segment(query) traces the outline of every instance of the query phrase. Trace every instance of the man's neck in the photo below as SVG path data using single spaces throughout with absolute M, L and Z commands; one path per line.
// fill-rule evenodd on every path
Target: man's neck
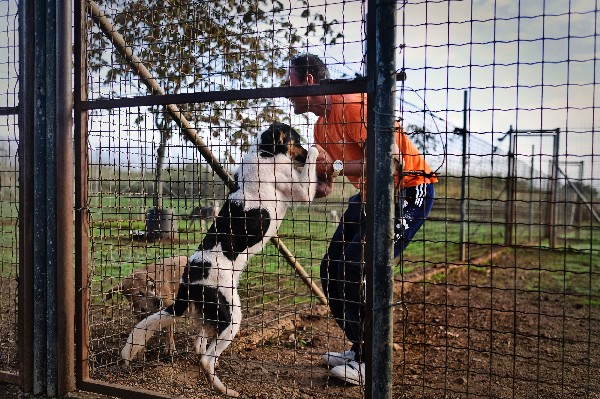
M 316 116 L 328 117 L 331 111 L 332 105 L 332 99 L 331 95 L 322 96 L 322 101 L 317 103 L 311 104 L 310 109 Z

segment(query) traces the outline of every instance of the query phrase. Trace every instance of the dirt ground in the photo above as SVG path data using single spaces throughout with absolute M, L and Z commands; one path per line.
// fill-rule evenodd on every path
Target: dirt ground
M 525 289 L 523 281 L 529 277 L 526 268 L 517 273 L 510 255 L 497 252 L 493 268 L 485 265 L 478 267 L 454 266 L 413 273 L 395 283 L 396 299 L 402 303 L 394 308 L 394 331 L 393 398 L 453 398 L 600 398 L 600 320 L 598 306 L 582 304 L 574 295 L 546 294 Z M 363 389 L 331 379 L 320 355 L 329 350 L 342 350 L 349 346 L 324 306 L 315 305 L 299 308 L 290 316 L 269 323 L 269 315 L 246 315 L 246 324 L 232 345 L 220 359 L 217 373 L 227 386 L 239 391 L 242 398 L 271 399 L 364 398 Z M 118 353 L 131 327 L 122 325 L 118 332 L 110 322 L 103 332 L 95 331 L 94 336 L 103 336 L 102 341 L 92 341 L 94 368 L 91 372 L 93 379 L 189 398 L 223 398 L 211 392 L 205 378 L 199 374 L 199 362 L 192 349 L 193 339 L 190 323 L 179 325 L 176 336 L 178 352 L 172 357 L 162 354 L 163 335 L 150 344 L 144 360 L 135 361 L 129 369 L 118 362 Z
M 394 365 L 393 388 L 394 398 L 590 398 L 600 398 L 600 320 L 597 306 L 582 305 L 574 296 L 559 294 L 542 294 L 524 288 L 524 280 L 530 278 L 526 270 L 515 271 L 514 257 L 497 250 L 493 268 L 456 266 L 428 270 L 426 274 L 416 272 L 395 283 L 396 300 L 403 302 L 394 309 Z M 266 323 L 269 315 L 250 316 L 235 341 L 221 358 L 217 372 L 228 387 L 238 390 L 243 398 L 285 399 L 298 398 L 364 398 L 363 389 L 331 379 L 320 355 L 329 350 L 341 350 L 349 347 L 325 306 L 315 305 L 307 308 L 300 307 L 289 317 Z M 93 370 L 94 378 L 190 398 L 218 398 L 208 389 L 206 379 L 199 373 L 199 363 L 191 348 L 193 337 L 179 329 L 177 336 L 179 352 L 172 358 L 162 355 L 159 344 L 150 347 L 144 361 L 135 362 L 129 370 L 114 362 L 114 355 L 97 358 L 97 364 L 108 363 Z M 116 337 L 122 344 L 129 330 Z

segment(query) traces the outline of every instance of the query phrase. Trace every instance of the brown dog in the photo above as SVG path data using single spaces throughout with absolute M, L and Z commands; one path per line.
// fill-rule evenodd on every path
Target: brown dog
M 164 258 L 161 262 L 144 266 L 144 268 L 133 271 L 130 275 L 126 277 L 117 285 L 111 288 L 105 295 L 104 300 L 108 301 L 116 294 L 120 293 L 124 295 L 131 305 L 134 312 L 138 314 L 141 319 L 145 318 L 149 314 L 153 313 L 174 303 L 174 299 L 178 291 L 180 279 L 188 262 L 188 256 L 173 256 L 175 257 Z M 168 340 L 166 351 L 171 354 L 174 350 L 174 329 L 172 325 L 168 330 Z

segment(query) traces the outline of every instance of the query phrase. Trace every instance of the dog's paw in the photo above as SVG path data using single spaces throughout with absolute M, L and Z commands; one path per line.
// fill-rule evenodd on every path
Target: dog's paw
M 319 151 L 316 146 L 311 146 L 308 151 L 307 160 L 309 160 L 310 163 L 314 163 L 316 160 L 319 154 Z
M 121 353 L 121 357 L 127 367 L 129 364 L 134 358 L 136 354 L 131 344 L 128 343 L 122 348 Z

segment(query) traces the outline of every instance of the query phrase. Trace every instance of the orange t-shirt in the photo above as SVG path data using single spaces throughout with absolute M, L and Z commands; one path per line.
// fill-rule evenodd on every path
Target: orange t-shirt
M 314 128 L 314 141 L 323 147 L 334 160 L 338 159 L 344 162 L 348 161 L 359 160 L 366 162 L 363 155 L 367 136 L 367 103 L 365 94 L 358 93 L 345 95 L 332 95 L 332 107 L 328 117 L 319 117 Z M 434 183 L 438 181 L 431 169 L 416 147 L 399 127 L 396 132 L 396 142 L 403 157 L 403 187 L 413 187 L 423 183 Z M 359 176 L 345 176 L 356 188 L 361 189 L 361 183 L 365 182 Z

